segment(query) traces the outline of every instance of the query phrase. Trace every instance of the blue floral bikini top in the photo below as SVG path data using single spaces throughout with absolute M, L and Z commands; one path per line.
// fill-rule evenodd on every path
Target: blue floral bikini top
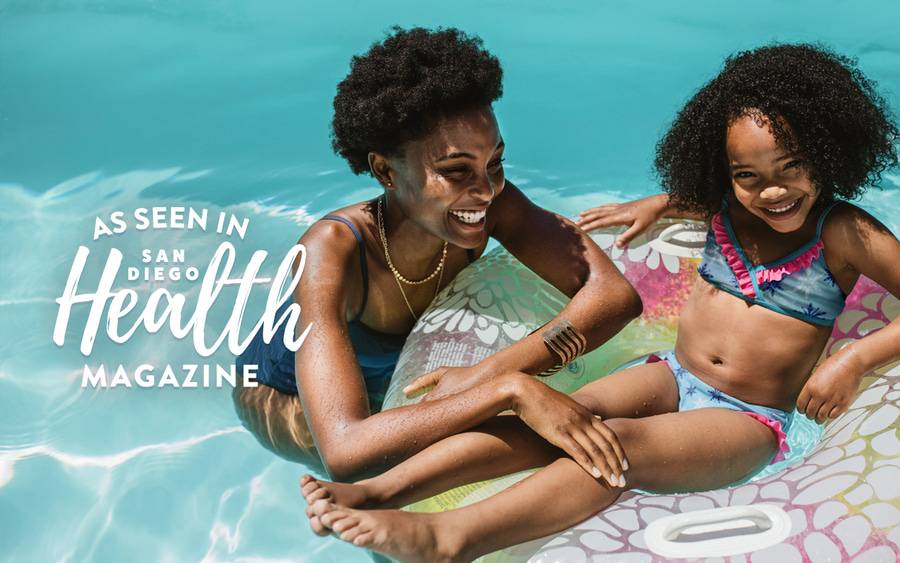
M 727 200 L 721 211 L 713 217 L 698 271 L 702 278 L 714 286 L 749 302 L 798 319 L 822 326 L 830 326 L 843 309 L 846 297 L 837 284 L 825 261 L 821 232 L 825 219 L 837 202 L 830 203 L 822 212 L 818 220 L 814 239 L 782 259 L 754 266 L 747 257 L 736 236 L 728 216 Z

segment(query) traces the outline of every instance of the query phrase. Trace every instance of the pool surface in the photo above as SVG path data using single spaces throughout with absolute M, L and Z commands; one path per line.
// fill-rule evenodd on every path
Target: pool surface
M 713 2 L 669 3 L 464 1 L 430 7 L 420 2 L 345 3 L 145 0 L 83 1 L 0 0 L 0 299 L 0 559 L 11 561 L 369 561 L 367 552 L 309 532 L 296 482 L 306 468 L 274 457 L 243 430 L 233 410 L 229 389 L 80 389 L 82 365 L 231 363 L 227 347 L 201 359 L 189 340 L 139 332 L 125 344 L 113 343 L 101 330 L 89 360 L 77 349 L 88 308 L 75 309 L 63 348 L 51 342 L 59 298 L 79 244 L 92 249 L 83 283 L 96 285 L 105 255 L 113 246 L 135 261 L 144 248 L 184 248 L 188 264 L 204 267 L 223 236 L 201 231 L 132 232 L 91 241 L 95 217 L 140 207 L 182 205 L 230 213 L 250 220 L 244 240 L 232 237 L 240 270 L 257 248 L 271 253 L 263 270 L 273 273 L 278 261 L 312 221 L 328 211 L 378 194 L 370 178 L 352 176 L 346 164 L 331 153 L 328 135 L 332 95 L 353 54 L 362 52 L 392 25 L 455 26 L 480 36 L 505 67 L 504 98 L 495 106 L 507 147 L 507 176 L 539 204 L 569 216 L 595 204 L 636 198 L 658 190 L 650 168 L 655 142 L 682 103 L 718 70 L 725 55 L 772 41 L 820 41 L 858 60 L 896 111 L 900 113 L 900 5 L 896 2 L 757 2 L 752 4 Z M 858 204 L 900 233 L 900 171 L 894 170 Z M 216 306 L 210 313 L 208 335 L 220 331 L 231 309 Z M 161 286 L 174 291 L 197 286 L 181 281 L 166 284 L 142 282 L 141 296 Z M 264 288 L 253 293 L 248 318 L 263 310 Z

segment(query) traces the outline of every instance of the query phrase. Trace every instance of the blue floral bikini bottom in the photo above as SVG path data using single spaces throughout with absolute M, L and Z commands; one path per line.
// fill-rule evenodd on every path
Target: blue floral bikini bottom
M 727 394 L 709 385 L 685 368 L 678 361 L 673 349 L 648 356 L 647 363 L 665 362 L 673 372 L 679 392 L 678 412 L 706 408 L 724 408 L 748 415 L 769 427 L 775 435 L 778 445 L 778 450 L 771 463 L 782 460 L 790 449 L 786 442 L 786 433 L 789 429 L 792 421 L 792 413 L 769 407 L 748 403 Z

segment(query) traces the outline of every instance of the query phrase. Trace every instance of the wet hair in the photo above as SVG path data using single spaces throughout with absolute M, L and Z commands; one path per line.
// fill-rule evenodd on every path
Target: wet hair
M 883 171 L 897 164 L 898 130 L 884 100 L 875 90 L 875 85 L 857 69 L 855 61 L 816 45 L 800 44 L 792 45 L 780 44 L 739 53 L 727 59 L 721 72 L 694 95 L 677 115 L 671 127 L 656 147 L 655 168 L 672 204 L 681 209 L 711 214 L 719 209 L 724 196 L 732 189 L 726 154 L 726 130 L 735 119 L 748 115 L 767 122 L 779 146 L 789 152 L 798 153 L 821 195 L 820 202 L 836 198 L 854 199 L 869 186 L 879 183 Z
M 399 155 L 404 144 L 426 136 L 440 119 L 490 105 L 502 95 L 502 70 L 498 59 L 483 48 L 481 39 L 453 28 L 432 30 L 422 28 L 402 29 L 395 26 L 382 42 L 373 44 L 366 54 L 352 57 L 350 73 L 339 83 L 333 104 L 332 145 L 335 152 L 346 159 L 355 175 L 369 171 L 368 152 L 376 152 L 389 156 Z

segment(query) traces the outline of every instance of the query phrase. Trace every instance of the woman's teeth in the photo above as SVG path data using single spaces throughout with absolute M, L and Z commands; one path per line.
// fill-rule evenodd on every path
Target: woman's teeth
M 768 212 L 777 214 L 786 212 L 794 208 L 798 204 L 800 200 L 798 199 L 784 206 L 773 208 L 763 208 Z
M 465 223 L 474 224 L 479 222 L 484 218 L 486 214 L 486 210 L 478 211 L 457 211 L 451 210 L 450 213 L 461 221 Z

